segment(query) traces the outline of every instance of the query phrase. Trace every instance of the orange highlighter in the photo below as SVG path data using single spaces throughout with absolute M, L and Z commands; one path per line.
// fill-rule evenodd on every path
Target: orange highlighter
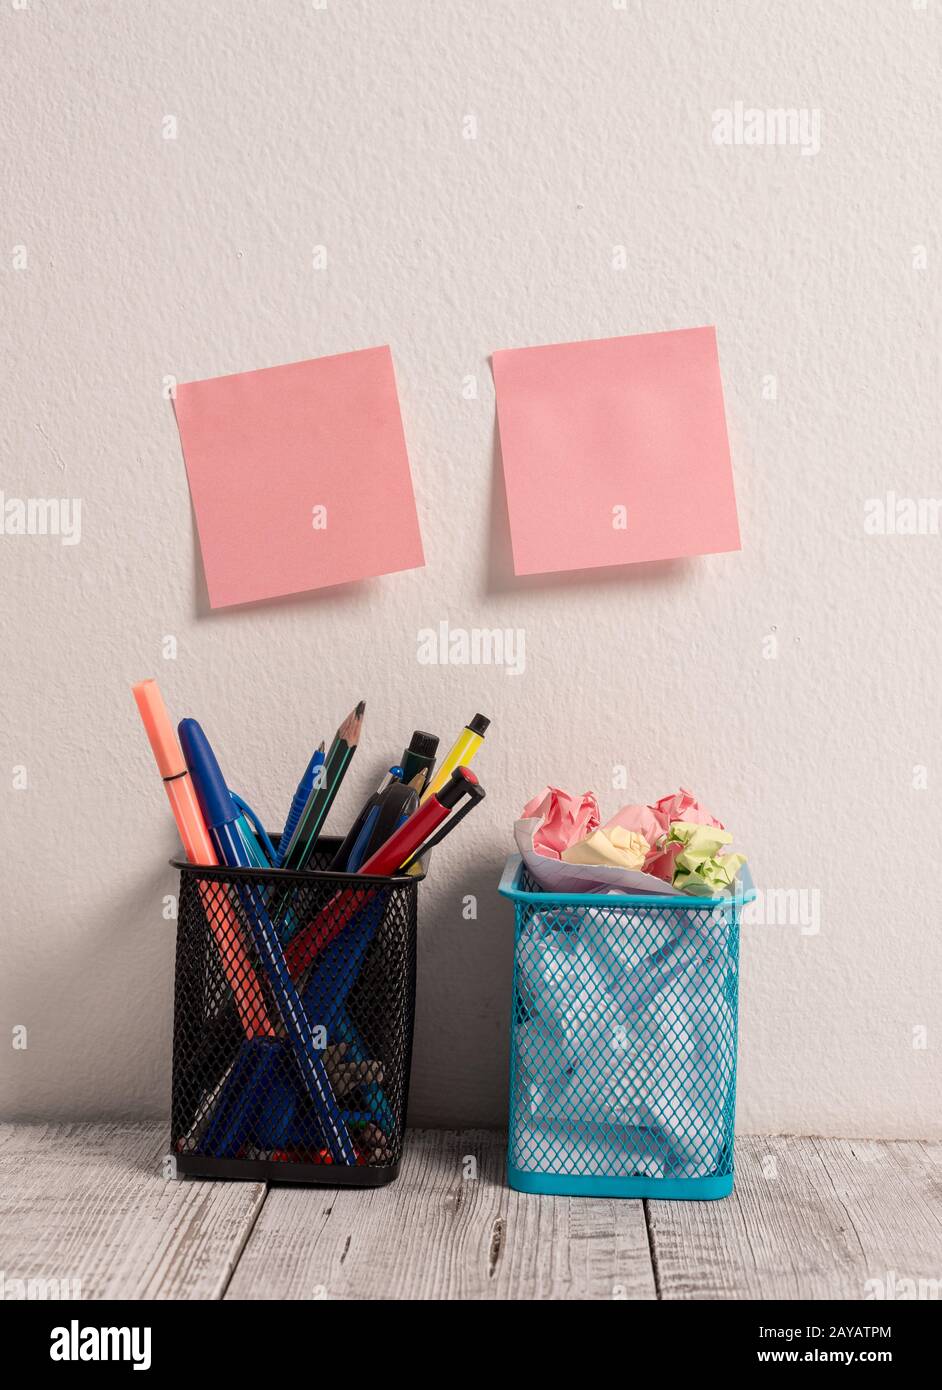
M 156 680 L 150 679 L 134 684 L 132 691 L 162 778 L 188 862 L 196 865 L 217 866 L 219 861 L 198 804 L 190 776 Z M 223 886 L 200 882 L 199 887 L 201 900 L 218 947 L 223 968 L 235 999 L 246 1038 L 276 1035 L 269 1019 L 260 986 L 247 954 L 238 918 Z

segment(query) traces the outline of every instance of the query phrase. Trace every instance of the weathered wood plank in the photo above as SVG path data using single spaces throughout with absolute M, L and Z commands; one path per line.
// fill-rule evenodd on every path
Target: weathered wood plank
M 737 1139 L 736 1184 L 732 1197 L 715 1203 L 651 1202 L 647 1207 L 659 1294 L 662 1299 L 781 1298 L 785 1299 L 868 1298 L 891 1279 L 938 1279 L 942 1273 L 942 1144 L 777 1137 Z
M 487 1131 L 410 1131 L 401 1176 L 391 1186 L 373 1191 L 337 1191 L 285 1187 L 272 1189 L 240 1259 L 226 1296 L 232 1299 L 577 1299 L 652 1298 L 656 1295 L 641 1202 L 536 1197 L 509 1191 L 504 1181 L 505 1135 Z
M 374 1192 L 285 1187 L 266 1192 L 261 1184 L 165 1181 L 162 1172 L 164 1125 L 128 1124 L 0 1126 L 0 1266 L 6 1279 L 80 1280 L 82 1298 L 219 1298 L 229 1282 L 227 1297 L 257 1299 L 570 1299 L 653 1298 L 656 1284 L 662 1298 L 863 1298 L 880 1290 L 894 1297 L 942 1273 L 942 1144 L 783 1138 L 740 1139 L 736 1191 L 719 1203 L 647 1203 L 648 1231 L 640 1202 L 536 1197 L 511 1192 L 504 1184 L 504 1135 L 488 1132 L 412 1131 L 399 1182 Z
M 167 1139 L 165 1123 L 104 1123 L 100 1124 L 0 1125 L 0 1266 L 7 1282 L 18 1279 L 79 1280 L 81 1298 L 220 1299 L 265 1196 L 264 1184 L 167 1181 L 161 1167 Z

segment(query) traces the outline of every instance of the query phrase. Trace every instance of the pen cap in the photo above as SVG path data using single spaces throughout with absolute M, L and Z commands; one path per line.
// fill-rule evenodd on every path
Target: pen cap
M 410 753 L 424 759 L 434 758 L 437 752 L 439 741 L 439 737 L 417 729 L 413 734 L 408 748 L 405 753 L 404 758 Z
M 230 823 L 238 818 L 239 812 L 231 796 L 215 755 L 199 723 L 192 718 L 185 718 L 178 724 L 178 732 L 185 759 L 193 781 L 202 813 L 208 825 L 214 828 Z
M 490 724 L 490 719 L 478 713 L 476 713 L 466 727 L 472 732 L 483 738 Z
M 425 773 L 425 785 L 430 780 L 439 742 L 438 737 L 421 730 L 415 730 L 408 747 L 404 752 L 402 760 L 403 774 L 401 780 L 406 783 L 412 782 L 419 772 Z
M 169 716 L 156 680 L 151 678 L 132 685 L 132 691 L 161 775 L 165 778 L 178 776 L 187 770 Z
M 452 774 L 445 786 L 435 794 L 437 800 L 442 806 L 451 809 L 466 794 L 470 792 L 476 795 L 482 795 L 478 778 L 468 767 L 459 766 Z

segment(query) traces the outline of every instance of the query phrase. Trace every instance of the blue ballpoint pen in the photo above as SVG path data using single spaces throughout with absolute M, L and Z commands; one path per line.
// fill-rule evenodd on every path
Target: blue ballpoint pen
M 332 1089 L 311 1024 L 288 972 L 278 935 L 259 891 L 247 882 L 236 887 L 245 910 L 260 958 L 264 962 L 286 1031 L 290 1037 L 306 1088 L 324 1126 L 326 1144 L 334 1160 L 353 1166 L 358 1158 Z M 253 868 L 238 825 L 240 816 L 211 747 L 198 722 L 184 718 L 178 728 L 181 745 L 200 807 L 223 863 L 234 868 Z
M 312 756 L 295 793 L 280 841 L 275 862 L 276 866 L 281 867 L 285 853 L 315 784 L 318 770 L 325 762 L 325 744 L 323 740 Z
M 241 814 L 238 823 L 241 834 L 253 866 L 267 869 L 277 864 L 277 853 L 268 836 L 255 813 L 239 794 L 230 791 L 231 796 Z

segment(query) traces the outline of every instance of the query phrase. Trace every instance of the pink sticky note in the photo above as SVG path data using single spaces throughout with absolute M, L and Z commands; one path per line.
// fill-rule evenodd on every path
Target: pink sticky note
M 740 549 L 740 542 L 715 333 L 707 327 L 600 340 L 494 352 L 493 357 L 499 427 L 516 575 L 613 565 Z
M 198 529 L 210 601 L 213 608 L 338 584 L 425 565 L 390 349 L 385 346 L 179 385 L 175 408 Z

